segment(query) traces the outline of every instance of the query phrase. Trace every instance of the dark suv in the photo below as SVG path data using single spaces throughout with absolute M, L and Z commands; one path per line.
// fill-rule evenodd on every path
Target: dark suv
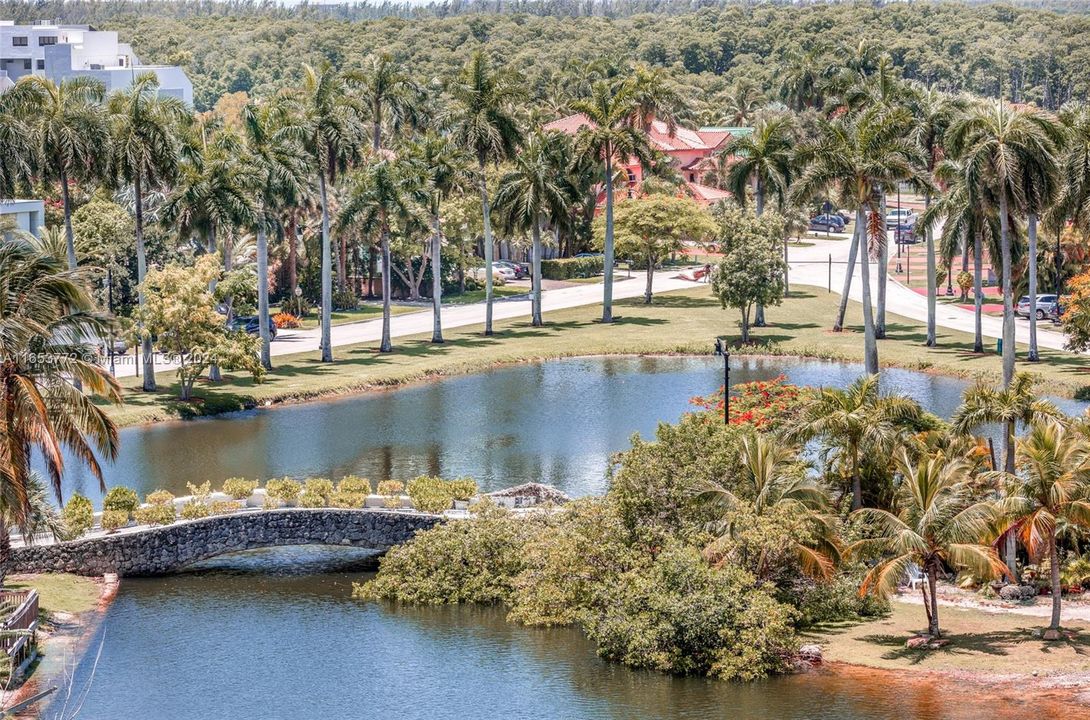
M 259 335 L 259 321 L 255 314 L 250 316 L 237 316 L 231 321 L 230 326 L 231 330 L 237 331 L 242 330 L 251 335 Z M 275 339 L 277 335 L 277 329 L 275 323 L 270 316 L 267 320 L 269 328 L 269 332 L 270 338 Z

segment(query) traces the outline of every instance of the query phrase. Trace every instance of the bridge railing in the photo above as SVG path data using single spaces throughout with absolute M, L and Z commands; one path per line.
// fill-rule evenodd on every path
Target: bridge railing
M 27 655 L 33 643 L 34 634 L 37 629 L 39 613 L 39 596 L 37 590 L 27 589 L 28 590 L 0 591 L 0 616 L 6 617 L 0 624 L 0 649 L 11 661 L 11 668 L 17 667 Z

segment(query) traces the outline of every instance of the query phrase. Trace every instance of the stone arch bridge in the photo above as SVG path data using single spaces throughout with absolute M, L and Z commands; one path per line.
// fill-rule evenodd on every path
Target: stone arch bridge
M 385 551 L 410 539 L 418 530 L 430 528 L 443 520 L 440 516 L 411 512 L 363 509 L 281 509 L 242 512 L 190 521 L 180 521 L 168 526 L 126 531 L 68 542 L 13 548 L 7 570 L 11 573 L 63 572 L 92 576 L 115 573 L 121 576 L 169 575 L 197 562 L 223 554 L 259 548 L 294 545 L 324 545 L 347 546 Z

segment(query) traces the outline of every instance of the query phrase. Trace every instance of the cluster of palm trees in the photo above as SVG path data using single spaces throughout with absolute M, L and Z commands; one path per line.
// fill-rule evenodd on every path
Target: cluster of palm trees
M 1003 576 L 1016 580 L 1019 568 L 1012 553 L 1004 562 L 1000 549 L 1008 538 L 1021 543 L 1030 562 L 1048 562 L 1053 606 L 1048 638 L 1059 638 L 1062 588 L 1060 578 L 1060 538 L 1069 538 L 1067 550 L 1077 552 L 1090 530 L 1090 422 L 1085 418 L 1070 418 L 1032 394 L 1030 378 L 1019 372 L 1011 389 L 997 390 L 982 384 L 968 389 L 950 424 L 937 419 L 909 398 L 879 392 L 876 376 L 865 376 L 846 389 L 823 389 L 804 401 L 797 420 L 774 432 L 749 431 L 741 439 L 741 474 L 703 489 L 702 498 L 717 508 L 716 537 L 705 551 L 711 562 L 739 561 L 729 555 L 737 535 L 753 523 L 739 509 L 801 525 L 784 551 L 808 576 L 829 580 L 843 559 L 858 558 L 869 564 L 860 592 L 889 596 L 912 572 L 920 571 L 930 636 L 939 637 L 937 579 L 951 570 L 968 572 L 978 584 Z M 1009 418 L 1022 422 L 1026 432 L 1010 444 L 1010 465 L 999 470 L 984 438 L 974 436 L 983 426 Z M 854 543 L 842 538 L 830 487 L 850 487 Z M 818 448 L 816 475 L 802 448 L 812 441 Z M 759 578 L 770 569 L 770 558 L 763 552 L 754 569 Z

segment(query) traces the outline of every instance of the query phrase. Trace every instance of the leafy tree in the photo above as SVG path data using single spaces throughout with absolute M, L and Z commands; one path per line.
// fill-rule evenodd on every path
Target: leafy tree
M 128 211 L 103 194 L 96 194 L 73 214 L 72 223 L 76 244 L 77 256 L 89 259 L 93 265 L 108 271 L 108 280 L 112 282 L 112 293 L 119 298 L 127 295 L 132 291 L 133 283 L 129 263 L 134 247 L 134 221 Z M 113 314 L 114 306 L 108 303 L 108 291 L 103 293 L 98 304 Z
M 5 198 L 15 197 L 18 188 L 26 184 L 30 179 L 33 167 L 31 162 L 34 156 L 33 130 L 20 108 L 22 103 L 21 90 L 13 89 L 0 94 L 0 197 Z
M 1063 330 L 1067 338 L 1066 345 L 1067 349 L 1077 352 L 1085 352 L 1090 346 L 1090 271 L 1075 276 L 1069 283 L 1067 290 L 1069 294 L 1064 297 L 1064 312 L 1061 318 Z
M 933 640 L 941 637 L 936 589 L 937 577 L 946 566 L 969 569 L 977 578 L 992 578 L 1008 571 L 989 543 L 994 536 L 996 509 L 988 503 L 973 501 L 968 481 L 968 465 L 960 458 L 947 456 L 940 451 L 913 462 L 903 450 L 896 459 L 901 479 L 894 512 L 870 507 L 858 510 L 856 514 L 874 530 L 874 537 L 857 541 L 850 547 L 853 553 L 869 555 L 880 553 L 886 555 L 867 574 L 859 591 L 887 597 L 894 592 L 911 564 L 917 565 L 927 577 L 927 589 L 924 593 L 924 605 L 928 621 L 928 633 Z
M 731 307 L 741 311 L 741 342 L 750 342 L 750 311 L 755 304 L 777 305 L 782 302 L 785 292 L 784 282 L 786 265 L 779 248 L 784 231 L 784 218 L 775 214 L 767 214 L 759 218 L 740 212 L 730 214 L 721 224 L 725 236 L 722 242 L 725 255 L 712 274 L 712 291 L 724 308 Z
M 162 268 L 149 271 L 142 288 L 147 302 L 138 310 L 141 332 L 156 336 L 161 350 L 174 358 L 178 364 L 177 374 L 180 385 L 180 400 L 191 400 L 193 384 L 202 372 L 212 364 L 228 369 L 246 370 L 259 382 L 265 371 L 258 358 L 256 341 L 245 332 L 228 330 L 216 308 L 216 301 L 210 288 L 220 274 L 218 253 L 199 257 L 193 268 L 171 263 Z

